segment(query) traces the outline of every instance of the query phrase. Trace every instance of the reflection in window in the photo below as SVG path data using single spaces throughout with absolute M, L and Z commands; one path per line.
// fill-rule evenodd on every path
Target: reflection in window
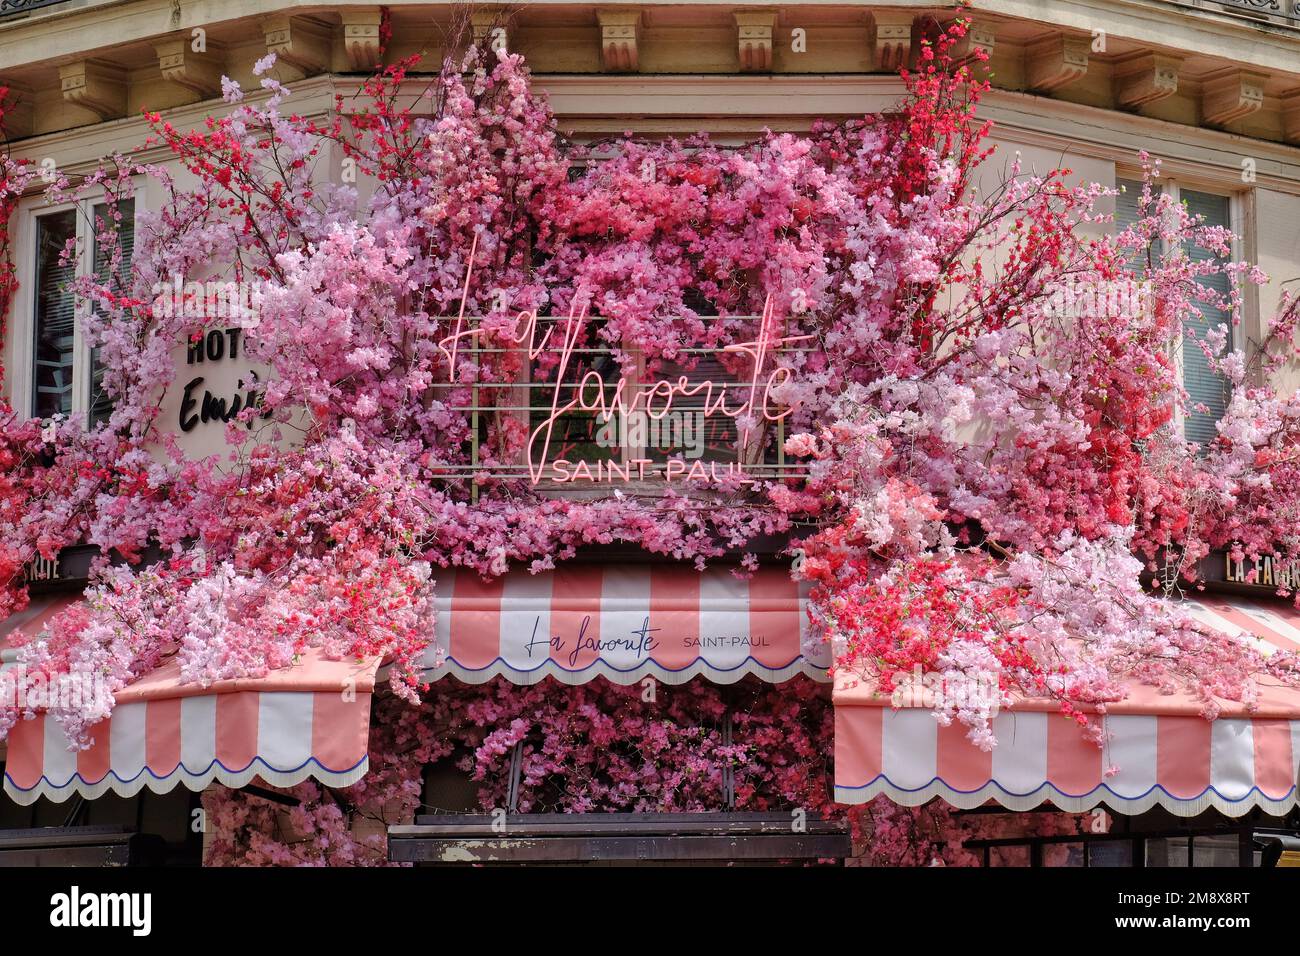
M 1030 851 L 1028 845 L 991 846 L 989 854 L 989 867 L 1028 867 L 1030 863 Z
M 603 424 L 594 408 L 603 402 L 611 406 L 621 373 L 612 353 L 598 338 L 600 322 L 591 320 L 583 325 L 557 387 L 558 368 L 534 368 L 532 372 L 529 431 L 530 436 L 542 428 L 529 452 L 539 459 L 544 450 L 548 462 L 563 460 L 577 462 L 620 461 L 626 444 L 616 422 L 613 426 Z M 542 427 L 552 416 L 552 402 L 558 409 L 573 405 L 569 411 L 553 419 L 549 433 Z M 566 333 L 564 323 L 556 322 L 552 334 L 556 341 Z
M 1235 867 L 1239 865 L 1240 855 L 1240 839 L 1235 833 L 1211 836 L 1197 836 L 1192 841 L 1192 867 Z
M 1085 860 L 1085 851 L 1083 841 L 1073 843 L 1047 843 L 1042 848 L 1042 865 L 1046 867 L 1083 867 Z
M 728 389 L 726 404 L 733 407 L 743 401 L 743 386 L 737 388 L 737 377 L 726 369 L 715 353 L 696 356 L 689 362 L 664 362 L 657 373 L 660 379 L 675 382 L 684 377 L 692 387 L 712 383 L 713 389 L 702 388 L 694 394 L 675 397 L 669 411 L 656 420 L 647 419 L 647 438 L 644 444 L 645 456 L 658 464 L 680 455 L 685 461 L 736 462 L 739 433 L 735 419 L 719 412 L 706 416 L 706 406 L 718 406 L 723 389 Z

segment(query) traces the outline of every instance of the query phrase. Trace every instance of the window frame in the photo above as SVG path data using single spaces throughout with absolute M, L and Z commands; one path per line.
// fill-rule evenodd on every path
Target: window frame
M 38 290 L 40 219 L 75 210 L 76 240 L 76 262 L 73 276 L 80 279 L 94 274 L 94 210 L 105 203 L 105 191 L 98 190 L 74 201 L 50 204 L 41 196 L 28 197 L 20 201 L 16 221 L 19 227 L 15 236 L 16 276 L 19 288 L 10 326 L 12 336 L 10 401 L 13 408 L 26 420 L 36 416 L 35 375 Z M 94 304 L 82 298 L 75 303 L 73 316 L 72 395 L 69 418 L 83 418 L 88 424 L 92 415 L 93 351 L 85 340 L 84 323 Z M 133 229 L 137 229 L 134 218 L 142 211 L 143 190 L 139 181 L 135 181 L 133 193 Z
M 1235 189 L 1221 182 L 1203 181 L 1178 175 L 1167 175 L 1152 181 L 1153 194 L 1168 195 L 1175 204 L 1181 204 L 1183 191 L 1222 197 L 1228 200 L 1228 227 L 1234 235 L 1228 254 L 1231 260 L 1240 261 L 1245 259 L 1249 244 L 1246 229 L 1249 218 L 1250 190 Z M 1227 350 L 1244 348 L 1246 342 L 1242 340 L 1249 320 L 1248 313 L 1252 300 L 1243 289 L 1241 324 L 1235 327 L 1229 322 Z M 1180 385 L 1186 389 L 1186 375 L 1183 356 L 1186 345 L 1186 334 L 1184 329 L 1175 341 L 1170 341 L 1169 354 L 1175 364 Z M 1120 166 L 1115 169 L 1115 184 L 1117 189 L 1122 182 L 1142 184 L 1142 172 Z M 1183 402 L 1175 402 L 1171 424 L 1178 428 L 1178 433 L 1186 439 L 1187 414 Z M 1110 235 L 1117 235 L 1120 230 L 1116 227 Z

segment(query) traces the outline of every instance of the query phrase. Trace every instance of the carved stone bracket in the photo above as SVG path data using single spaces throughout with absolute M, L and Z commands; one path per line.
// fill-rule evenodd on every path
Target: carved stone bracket
M 881 9 L 873 12 L 871 32 L 875 70 L 883 72 L 894 72 L 907 65 L 910 57 L 914 14 L 910 11 Z
M 1206 124 L 1218 126 L 1226 124 L 1255 112 L 1262 108 L 1264 100 L 1264 90 L 1268 77 L 1264 75 L 1242 71 L 1233 71 L 1229 74 L 1206 82 L 1202 94 L 1202 118 Z
M 1026 69 L 1027 87 L 1033 91 L 1045 93 L 1059 89 L 1084 77 L 1088 70 L 1090 51 L 1089 39 L 1061 36 L 1056 36 L 1032 46 L 1026 50 Z
M 738 48 L 740 67 L 742 72 L 761 72 L 771 70 L 773 34 L 776 18 L 776 12 L 763 11 L 759 12 L 738 12 L 734 14 L 738 32 Z
M 366 71 L 374 69 L 380 62 L 380 39 L 381 11 L 379 7 L 344 9 L 340 15 L 342 20 L 344 48 L 349 61 L 350 68 L 354 71 Z
M 295 67 L 307 75 L 322 72 L 328 66 L 330 57 L 330 39 L 327 33 L 321 26 L 299 17 L 277 14 L 264 19 L 262 23 L 267 52 L 276 54 L 277 60 Z
M 91 111 L 103 120 L 125 116 L 127 86 L 124 72 L 119 68 L 99 60 L 83 60 L 59 66 L 61 92 L 65 101 Z
M 985 58 L 991 58 L 996 39 L 995 27 L 990 21 L 977 19 L 973 20 L 968 20 L 966 32 L 951 48 L 951 54 L 956 64 L 969 64 L 977 60 L 976 54 L 982 52 Z
M 220 94 L 223 69 L 220 55 L 210 47 L 206 52 L 195 52 L 188 37 L 179 37 L 155 45 L 160 71 L 165 81 L 178 85 L 205 99 Z
M 641 18 L 641 10 L 598 10 L 597 16 L 601 32 L 601 46 L 604 69 L 609 72 L 635 72 L 638 68 L 638 46 Z
M 1182 58 L 1148 53 L 1118 67 L 1115 76 L 1115 95 L 1117 103 L 1124 108 L 1134 109 L 1177 93 Z

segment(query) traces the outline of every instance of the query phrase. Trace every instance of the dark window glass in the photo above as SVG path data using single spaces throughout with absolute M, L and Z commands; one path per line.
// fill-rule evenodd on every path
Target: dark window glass
M 580 462 L 619 461 L 624 443 L 617 424 L 605 425 L 596 411 L 584 409 L 581 405 L 596 406 L 602 393 L 607 406 L 612 406 L 621 371 L 608 345 L 599 336 L 600 321 L 588 321 L 579 334 L 557 390 L 557 370 L 534 367 L 530 384 L 531 395 L 529 432 L 530 436 L 550 418 L 553 399 L 560 408 L 573 404 L 572 410 L 555 419 L 548 441 L 544 430 L 530 445 L 532 460 L 540 462 L 544 449 L 548 464 L 562 459 L 575 463 Z M 566 330 L 565 320 L 555 320 L 550 343 L 562 343 Z M 548 328 L 542 325 L 538 333 L 538 342 L 544 338 Z M 601 381 L 599 385 L 586 377 L 594 371 Z
M 1087 846 L 1088 866 L 1093 867 L 1133 867 L 1133 842 L 1128 840 L 1090 842 Z
M 1117 179 L 1116 186 L 1122 191 L 1116 196 L 1115 223 L 1114 229 L 1117 234 L 1134 225 L 1139 220 L 1141 199 L 1144 183 L 1139 180 Z M 1149 244 L 1145 250 L 1131 250 L 1126 266 L 1130 272 L 1142 272 L 1147 268 L 1152 251 Z M 1153 198 L 1158 198 L 1158 193 L 1153 190 Z
M 76 234 L 76 210 L 69 210 L 37 218 L 37 251 L 33 414 L 43 420 L 57 414 L 70 415 L 72 410 L 75 304 L 70 285 L 75 273 L 75 260 L 60 261 L 67 244 Z

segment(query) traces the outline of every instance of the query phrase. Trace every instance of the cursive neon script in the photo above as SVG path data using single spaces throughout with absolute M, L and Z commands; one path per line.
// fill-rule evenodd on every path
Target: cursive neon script
M 656 422 L 671 413 L 675 399 L 703 396 L 702 415 L 751 420 L 760 415 L 764 420 L 775 423 L 790 415 L 794 409 L 773 404 L 772 392 L 793 377 L 790 368 L 775 366 L 764 373 L 769 355 L 782 347 L 811 339 L 812 335 L 779 335 L 770 293 L 764 304 L 757 339 L 725 346 L 722 350 L 750 358 L 753 371 L 747 382 L 719 383 L 708 380 L 692 382 L 686 375 L 635 386 L 622 376 L 612 391 L 608 393 L 602 375 L 594 369 L 586 372 L 572 389 L 573 397 L 564 402 L 565 378 L 587 316 L 587 305 L 573 305 L 565 318 L 540 335 L 537 310 L 521 311 L 507 340 L 527 348 L 530 362 L 549 349 L 558 348 L 559 358 L 547 417 L 530 432 L 527 453 L 530 480 L 534 485 L 545 477 L 561 482 L 580 476 L 587 463 L 575 465 L 561 458 L 551 463 L 551 446 L 556 424 L 572 411 L 594 412 L 600 424 L 641 412 Z M 477 236 L 472 246 L 460 306 L 453 332 L 439 341 L 439 347 L 448 362 L 454 382 L 461 342 L 474 340 L 482 330 L 466 327 L 464 310 L 477 247 Z M 738 429 L 738 449 L 749 443 L 750 425 Z M 638 477 L 644 477 L 647 459 L 636 460 Z M 627 469 L 610 469 L 611 476 L 627 478 Z M 557 348 L 551 344 L 557 330 L 563 338 Z

